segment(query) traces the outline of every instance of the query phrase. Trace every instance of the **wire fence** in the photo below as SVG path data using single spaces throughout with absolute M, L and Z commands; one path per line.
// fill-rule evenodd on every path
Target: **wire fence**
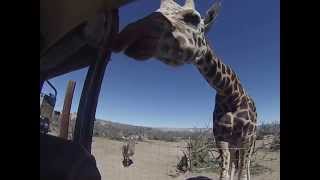
M 196 175 L 206 174 L 211 177 L 217 178 L 217 174 L 219 173 L 219 163 L 222 161 L 218 150 L 223 150 L 228 149 L 233 151 L 236 150 L 247 150 L 247 148 L 237 147 L 232 146 L 228 148 L 220 148 L 215 145 L 214 139 L 210 139 L 212 134 L 205 133 L 208 131 L 199 131 L 199 136 L 195 136 L 190 139 L 181 139 L 177 142 L 170 142 L 155 140 L 138 141 L 135 148 L 135 153 L 132 158 L 133 164 L 126 168 L 122 164 L 122 158 L 121 147 L 124 142 L 109 139 L 100 137 L 94 137 L 92 151 L 96 159 L 98 167 L 103 179 L 132 180 L 161 180 L 170 179 L 181 180 Z M 279 153 L 275 153 L 271 151 L 270 146 L 278 146 L 280 149 L 280 139 L 279 143 L 275 143 L 272 138 L 266 136 L 261 140 L 259 140 L 260 144 L 253 149 L 252 162 L 252 172 L 258 172 L 258 174 L 267 172 L 269 164 L 275 164 L 276 169 L 273 171 L 280 171 L 279 164 Z M 178 165 L 184 155 L 184 151 L 187 155 L 187 160 L 190 167 L 186 172 L 182 172 L 178 169 Z M 202 153 L 202 150 L 206 150 L 209 154 L 206 158 L 206 163 L 199 162 L 199 158 L 197 157 L 197 153 Z M 69 129 L 71 133 L 73 130 L 73 124 L 71 120 Z M 199 141 L 200 143 L 193 144 L 188 141 Z M 240 159 L 238 158 L 231 157 L 231 160 L 237 161 Z M 273 180 L 278 178 L 271 177 Z M 268 179 L 268 177 L 263 179 Z
M 126 168 L 122 166 L 122 160 L 121 147 L 123 142 L 111 140 L 104 138 L 95 138 L 93 145 L 93 153 L 96 159 L 98 167 L 102 176 L 102 179 L 135 180 L 161 180 L 170 179 L 181 180 L 196 175 L 206 174 L 212 177 L 216 178 L 219 170 L 219 159 L 214 159 L 219 156 L 219 153 L 215 152 L 214 156 L 211 160 L 211 164 L 206 167 L 193 168 L 193 171 L 189 171 L 184 174 L 177 170 L 177 166 L 183 155 L 183 151 L 186 151 L 192 147 L 185 144 L 185 141 L 177 142 L 154 141 L 154 140 L 138 142 L 135 146 L 135 153 L 132 158 L 133 164 Z M 269 164 L 266 162 L 271 162 L 275 164 L 279 164 L 279 153 L 274 153 L 266 149 L 260 148 L 252 159 L 255 162 L 259 161 L 260 165 Z M 212 150 L 217 150 L 222 149 L 213 147 Z M 242 148 L 230 148 L 233 149 L 244 149 Z

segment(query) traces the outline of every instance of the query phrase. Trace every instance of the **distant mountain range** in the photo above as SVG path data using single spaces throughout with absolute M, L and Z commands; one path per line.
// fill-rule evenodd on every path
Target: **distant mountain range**
M 159 128 L 149 127 L 137 126 L 125 124 L 109 121 L 98 119 L 96 119 L 95 124 L 94 131 L 94 135 L 97 136 L 109 137 L 115 139 L 116 139 L 120 138 L 124 136 L 135 135 L 141 136 L 141 138 L 146 138 L 151 139 L 173 141 L 178 138 L 188 138 L 189 136 L 193 136 L 201 132 L 207 131 L 210 129 L 196 128 Z
M 173 141 L 176 139 L 186 138 L 195 136 L 205 133 L 211 136 L 212 128 L 165 128 L 150 127 L 138 126 L 109 121 L 109 120 L 96 119 L 94 129 L 93 136 L 106 137 L 113 139 L 120 139 L 124 136 L 135 135 L 139 136 L 143 138 L 153 139 L 160 140 Z M 264 124 L 259 126 L 258 127 L 258 131 L 261 135 L 270 134 L 280 134 L 280 124 Z M 59 133 L 59 127 L 58 116 L 55 116 L 52 121 L 52 130 Z M 69 129 L 71 132 L 74 128 L 76 116 L 76 113 L 70 113 L 71 120 Z
M 159 127 L 154 127 L 138 126 L 132 125 L 121 123 L 109 121 L 108 120 L 96 119 L 96 123 L 100 123 L 101 125 L 105 125 L 116 126 L 125 128 L 138 128 L 151 129 L 158 130 L 166 132 L 171 131 L 183 132 L 184 131 L 188 132 L 203 131 L 209 130 L 209 128 L 177 128 Z

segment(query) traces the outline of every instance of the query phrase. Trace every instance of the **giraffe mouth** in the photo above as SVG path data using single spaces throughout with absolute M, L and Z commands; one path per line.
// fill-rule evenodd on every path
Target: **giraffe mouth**
M 112 48 L 113 52 L 119 52 L 124 51 L 125 54 L 137 60 L 144 60 L 153 57 L 156 53 L 157 47 L 160 39 L 162 35 L 170 26 L 168 21 L 161 13 L 157 12 L 142 19 L 128 25 L 114 38 Z
M 136 41 L 130 45 L 126 50 L 125 48 L 125 54 L 135 59 L 138 59 L 143 60 L 148 59 L 154 56 L 155 52 L 156 53 L 158 41 L 159 38 L 157 37 L 147 36 L 142 38 L 141 38 Z

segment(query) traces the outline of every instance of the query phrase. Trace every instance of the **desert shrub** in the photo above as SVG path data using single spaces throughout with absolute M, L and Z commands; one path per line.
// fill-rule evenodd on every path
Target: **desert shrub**
M 177 170 L 179 170 L 181 172 L 185 172 L 187 171 L 189 167 L 187 166 L 189 166 L 188 163 L 188 158 L 186 154 L 184 152 L 184 154 L 181 158 L 177 165 Z
M 138 139 L 138 141 L 144 141 L 143 137 L 141 136 L 139 136 Z
M 219 166 L 218 167 L 219 161 L 215 158 L 217 158 L 217 154 L 214 149 L 215 145 L 211 137 L 210 133 L 205 132 L 201 132 L 197 134 L 192 138 L 190 137 L 186 142 L 186 147 L 184 147 L 183 151 L 185 156 L 186 155 L 188 159 L 188 170 L 190 170 L 194 172 L 212 171 L 216 172 Z M 185 159 L 182 157 L 177 166 L 181 165 L 182 163 Z
M 267 173 L 272 172 L 272 169 L 262 165 L 256 162 L 252 162 L 254 163 L 251 163 L 250 171 L 252 175 L 259 175 Z
M 262 140 L 264 136 L 268 135 L 272 135 L 277 136 L 280 134 L 280 124 L 277 122 L 272 122 L 274 123 L 263 124 L 259 125 L 257 129 L 257 140 Z
M 270 149 L 274 151 L 276 151 L 280 150 L 280 136 L 275 136 L 271 144 Z

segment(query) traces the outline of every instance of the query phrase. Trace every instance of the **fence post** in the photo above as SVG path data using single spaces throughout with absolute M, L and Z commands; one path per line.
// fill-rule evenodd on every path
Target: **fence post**
M 191 138 L 189 137 L 188 149 L 189 155 L 189 162 L 190 168 L 189 166 L 191 172 L 192 170 L 192 151 L 191 153 L 192 149 Z
M 72 102 L 75 86 L 76 85 L 75 81 L 71 81 L 71 79 L 68 83 L 65 96 L 63 109 L 60 118 L 60 136 L 61 138 L 68 139 L 68 132 L 70 117 L 70 113 Z

